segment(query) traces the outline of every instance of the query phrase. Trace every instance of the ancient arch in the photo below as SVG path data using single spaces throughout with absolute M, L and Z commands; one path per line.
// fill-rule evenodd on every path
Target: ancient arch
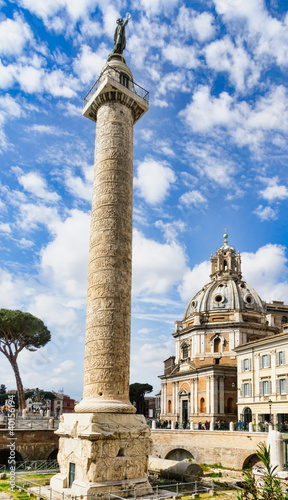
M 188 458 L 194 458 L 192 454 L 188 451 L 185 449 L 180 448 L 176 448 L 172 450 L 165 456 L 165 459 L 172 460 L 180 461 L 184 460 Z
M 8 466 L 8 460 L 10 456 L 10 449 L 4 449 L 0 450 L 0 464 L 3 465 Z M 15 458 L 16 462 L 20 462 L 23 461 L 23 458 L 19 452 L 15 450 Z
M 52 451 L 47 458 L 47 460 L 57 460 L 58 450 L 59 449 L 56 449 Z
M 242 468 L 243 469 L 251 468 L 255 466 L 257 463 L 257 465 L 262 463 L 257 454 L 252 454 L 248 456 L 247 456 L 244 461 Z

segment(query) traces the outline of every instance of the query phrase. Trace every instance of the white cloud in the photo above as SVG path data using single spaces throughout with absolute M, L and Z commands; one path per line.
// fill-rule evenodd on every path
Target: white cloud
M 203 12 L 195 16 L 193 24 L 194 29 L 196 36 L 200 42 L 204 42 L 214 37 L 215 33 L 215 29 L 214 22 L 215 20 L 212 14 L 207 12 Z
M 3 95 L 5 96 L 0 96 L 0 145 L 3 149 L 7 148 L 9 144 L 6 136 L 4 130 L 4 126 L 7 120 L 12 118 L 18 118 L 24 114 L 23 108 L 19 105 L 17 101 L 7 94 Z
M 163 231 L 166 241 L 171 242 L 175 241 L 177 239 L 178 233 L 180 233 L 184 232 L 186 227 L 184 222 L 181 220 L 176 220 L 172 222 L 167 222 L 165 223 L 161 220 L 159 220 L 155 222 L 155 227 L 156 227 Z
M 15 55 L 19 56 L 23 50 L 27 42 L 31 41 L 33 38 L 31 30 L 28 24 L 23 21 L 19 15 L 15 15 L 13 20 L 11 19 L 7 19 L 1 22 L 0 23 L 0 54 L 7 55 Z
M 79 85 L 78 81 L 69 74 L 65 74 L 61 69 L 57 69 L 50 72 L 51 73 L 46 73 L 43 79 L 43 87 L 45 91 L 56 97 L 62 97 L 71 98 L 77 95 L 75 90 L 79 90 Z
M 247 52 L 242 45 L 235 46 L 234 44 L 228 36 L 213 42 L 204 49 L 207 65 L 211 68 L 218 72 L 228 72 L 230 80 L 236 89 L 242 92 L 253 85 L 255 85 L 260 76 L 259 68 L 253 63 Z
M 17 277 L 15 273 L 12 274 L 3 268 L 2 267 L 0 274 L 0 297 L 1 307 L 11 309 L 21 309 L 25 310 L 27 306 L 27 302 L 31 296 L 34 291 L 33 286 L 30 279 L 25 277 Z
M 71 194 L 77 198 L 80 198 L 87 201 L 91 202 L 92 194 L 92 179 L 87 179 L 84 181 L 80 176 L 74 176 L 70 170 L 66 170 L 65 175 L 65 185 Z
M 227 133 L 231 135 L 232 139 L 241 146 L 247 145 L 253 147 L 257 144 L 267 140 L 271 140 L 271 132 L 286 132 L 288 129 L 288 102 L 287 89 L 281 85 L 277 87 L 273 87 L 263 96 L 259 97 L 253 105 L 244 101 L 240 101 L 235 97 L 230 96 L 227 92 L 222 92 L 218 97 L 211 95 L 210 90 L 208 86 L 202 86 L 198 88 L 194 94 L 191 102 L 184 110 L 180 111 L 179 116 L 184 119 L 193 131 L 201 133 L 208 132 L 215 133 L 216 127 L 220 127 L 225 128 Z
M 146 63 L 145 58 L 148 56 L 150 49 L 154 49 L 164 47 L 165 43 L 165 38 L 169 33 L 168 26 L 164 23 L 159 23 L 158 19 L 153 17 L 149 19 L 145 16 L 141 16 L 139 23 L 132 23 L 130 29 L 133 28 L 133 32 L 127 37 L 127 51 L 131 60 L 131 67 L 135 67 L 142 70 L 143 66 L 147 66 L 147 70 L 148 72 L 152 71 L 153 76 L 155 77 L 157 82 L 159 79 L 159 64 L 152 60 L 152 64 Z
M 272 244 L 268 244 L 258 249 L 255 253 L 242 252 L 242 267 L 243 275 L 248 282 L 259 294 L 262 299 L 266 301 L 277 300 L 283 300 L 287 305 L 288 299 L 288 282 L 283 280 L 283 277 L 287 277 L 287 266 L 286 249 L 284 246 Z
M 214 37 L 215 33 L 214 18 L 211 13 L 205 12 L 200 13 L 195 11 L 194 9 L 181 6 L 179 10 L 178 16 L 176 22 L 177 29 L 181 32 L 186 35 L 186 38 L 195 38 L 202 42 L 209 40 Z
M 25 238 L 21 238 L 18 243 L 18 246 L 25 249 L 27 248 L 27 249 L 32 247 L 36 244 L 34 242 Z
M 191 85 L 192 77 L 191 73 L 187 73 L 179 70 L 180 71 L 168 73 L 162 77 L 157 87 L 156 100 L 159 96 L 169 94 L 174 92 L 178 92 L 180 91 L 184 93 L 189 93 L 191 90 Z
M 10 225 L 11 224 L 5 223 L 0 223 L 0 232 L 8 234 L 11 234 L 12 232 Z
M 189 206 L 193 205 L 198 206 L 202 204 L 207 202 L 207 199 L 202 195 L 200 191 L 194 190 L 192 190 L 185 193 L 180 197 L 179 202 L 184 205 L 189 207 Z
M 76 363 L 71 360 L 66 360 L 62 362 L 61 362 L 58 367 L 53 369 L 53 374 L 58 375 L 63 374 L 67 372 L 70 374 L 70 371 L 76 367 Z
M 268 13 L 264 0 L 248 0 L 228 2 L 225 0 L 214 0 L 217 12 L 224 16 L 224 20 L 239 32 L 239 27 L 241 27 L 241 32 L 244 33 L 246 40 L 250 40 L 255 47 L 255 56 L 265 64 L 265 59 L 267 56 L 274 59 L 279 65 L 288 65 L 288 59 L 287 47 L 288 37 L 288 26 L 285 20 L 279 20 Z
M 83 108 L 75 105 L 70 102 L 64 103 L 66 104 L 60 103 L 58 105 L 60 110 L 61 108 L 63 111 L 64 116 L 77 116 L 81 118 L 82 118 L 82 112 Z
M 261 178 L 262 182 L 267 183 L 267 187 L 259 192 L 262 197 L 270 202 L 278 199 L 281 200 L 288 198 L 288 190 L 286 186 L 284 185 L 279 185 L 279 178 L 276 176 L 270 179 L 268 178 Z
M 134 184 L 137 193 L 140 197 L 144 198 L 146 202 L 152 205 L 160 204 L 168 195 L 172 184 L 176 183 L 176 177 L 173 171 L 166 163 L 157 161 L 152 159 L 146 159 L 141 163 L 140 163 L 137 169 L 137 175 L 134 180 Z
M 1 59 L 0 60 L 0 88 L 4 89 L 8 88 L 13 85 L 14 79 L 14 73 L 13 66 L 11 65 L 3 65 Z
M 35 68 L 31 66 L 19 66 L 14 73 L 22 89 L 23 90 L 28 93 L 41 92 L 43 88 L 43 84 L 42 80 L 45 73 L 44 69 L 40 68 Z
M 186 150 L 190 165 L 198 174 L 202 179 L 206 177 L 216 185 L 226 188 L 233 187 L 233 176 L 235 175 L 236 169 L 234 164 L 226 153 L 222 146 L 218 144 L 206 142 L 205 144 L 198 143 L 195 141 L 191 141 L 186 144 Z M 189 187 L 197 182 L 197 179 L 189 174 L 185 173 L 185 177 L 184 184 Z
M 169 44 L 164 47 L 162 51 L 163 55 L 166 59 L 170 61 L 176 66 L 189 69 L 196 68 L 199 64 L 199 60 L 198 60 L 195 48 L 191 46 L 185 46 Z
M 56 203 L 60 199 L 59 195 L 55 192 L 51 192 L 47 190 L 47 182 L 42 176 L 35 172 L 30 172 L 24 175 L 20 175 L 18 178 L 19 183 L 23 186 L 25 190 L 39 198 L 44 200 L 48 202 Z
M 217 97 L 211 96 L 209 86 L 202 86 L 197 89 L 193 96 L 191 103 L 183 110 L 179 113 L 180 117 L 184 118 L 187 123 L 194 131 L 201 132 L 205 132 L 218 125 L 227 125 L 236 121 L 237 117 L 233 108 L 233 98 L 226 92 L 222 92 L 217 99 Z
M 209 261 L 205 261 L 195 266 L 192 270 L 188 269 L 185 274 L 183 278 L 182 282 L 178 287 L 179 294 L 182 300 L 188 303 L 193 297 L 204 285 L 210 281 L 209 276 L 211 272 L 211 264 Z M 184 317 L 184 310 L 183 315 Z
M 36 124 L 35 124 L 28 127 L 27 128 L 29 131 L 41 134 L 52 135 L 67 135 L 67 132 L 61 130 L 57 127 L 55 126 Z
M 134 230 L 133 235 L 133 295 L 146 294 L 163 294 L 168 292 L 171 287 L 180 281 L 186 269 L 186 257 L 183 248 L 176 242 L 161 244 L 151 239 L 147 239 L 141 232 Z
M 73 63 L 73 68 L 75 72 L 79 77 L 82 83 L 93 83 L 99 75 L 107 59 L 109 51 L 106 46 L 102 43 L 99 47 L 97 52 L 92 51 L 90 47 L 84 44 L 81 48 L 81 52 L 80 53 Z
M 142 380 L 146 383 L 149 383 L 151 379 L 147 378 L 153 373 L 154 377 L 162 373 L 163 367 L 163 361 L 175 353 L 175 344 L 174 339 L 170 339 L 165 342 L 155 342 L 144 343 L 133 352 L 132 351 L 131 360 L 133 368 L 131 372 L 133 379 L 138 381 Z
M 49 27 L 50 18 L 54 17 L 58 13 L 65 9 L 70 18 L 75 22 L 80 18 L 86 16 L 88 12 L 93 10 L 97 4 L 97 0 L 81 0 L 81 3 L 77 0 L 20 0 L 20 4 L 25 8 L 29 10 L 36 15 L 44 20 Z
M 71 98 L 76 96 L 76 92 L 79 88 L 79 80 L 64 72 L 60 69 L 50 70 L 40 67 L 43 62 L 37 58 L 30 58 L 29 62 L 25 60 L 4 67 L 0 61 L 0 68 L 3 72 L 0 77 L 0 87 L 5 88 L 12 85 L 17 81 L 23 91 L 31 94 L 40 92 L 43 93 L 48 93 L 56 97 L 62 97 Z
M 177 6 L 178 2 L 178 0 L 140 0 L 141 5 L 142 7 L 149 16 L 153 16 L 161 13 L 162 12 L 168 14 Z
M 27 231 L 36 229 L 40 225 L 45 226 L 53 235 L 55 226 L 60 219 L 58 212 L 56 207 L 49 207 L 43 204 L 35 204 L 22 202 L 19 207 L 19 219 L 18 224 L 22 229 Z M 14 197 L 17 194 L 13 193 Z
M 259 217 L 261 221 L 276 220 L 278 217 L 278 212 L 270 207 L 268 206 L 264 207 L 263 205 L 259 205 L 254 211 L 253 213 L 257 215 Z
M 46 247 L 41 250 L 41 261 L 40 265 L 41 271 L 46 282 L 51 283 L 56 289 L 65 293 L 65 296 L 75 300 L 78 307 L 85 300 L 87 288 L 88 259 L 90 220 L 90 214 L 77 210 L 72 210 L 67 218 L 63 221 L 54 221 L 53 228 L 55 236 L 53 240 Z
M 44 291 L 40 287 L 34 297 L 30 299 L 29 308 L 30 312 L 43 320 L 45 324 L 49 325 L 49 329 L 55 333 L 56 332 L 61 333 L 61 338 L 72 337 L 79 333 L 79 326 L 80 314 L 74 307 L 69 304 L 69 298 L 62 293 L 58 293 L 54 290 L 49 288 L 48 282 L 44 282 Z

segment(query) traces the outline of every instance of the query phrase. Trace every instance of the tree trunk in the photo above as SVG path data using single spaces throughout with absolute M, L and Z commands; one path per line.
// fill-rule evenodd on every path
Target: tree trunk
M 17 387 L 18 397 L 18 409 L 20 410 L 25 409 L 26 406 L 25 401 L 25 395 L 20 375 L 16 358 L 14 356 L 8 358 L 13 369 L 15 375 Z

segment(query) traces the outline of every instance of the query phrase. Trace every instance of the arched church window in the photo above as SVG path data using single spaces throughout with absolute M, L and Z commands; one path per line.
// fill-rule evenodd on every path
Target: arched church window
M 182 347 L 182 359 L 185 359 L 189 357 L 189 348 L 187 344 L 184 344 Z
M 227 261 L 225 259 L 223 262 L 224 271 L 227 271 L 228 269 Z
M 214 339 L 214 353 L 220 353 L 221 351 L 221 339 L 218 337 Z
M 200 413 L 205 413 L 206 411 L 205 397 L 204 399 L 203 396 L 200 400 Z
M 288 319 L 287 316 L 283 316 L 281 319 L 281 323 L 282 325 L 288 323 Z
M 172 411 L 172 405 L 171 400 L 168 400 L 168 413 L 171 413 Z

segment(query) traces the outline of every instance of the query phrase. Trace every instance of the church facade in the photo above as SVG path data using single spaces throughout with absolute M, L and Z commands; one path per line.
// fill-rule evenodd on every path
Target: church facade
M 237 356 L 234 349 L 241 345 L 279 333 L 281 326 L 287 315 L 288 307 L 279 302 L 268 304 L 262 301 L 257 292 L 243 280 L 241 269 L 241 256 L 228 243 L 228 236 L 225 232 L 223 245 L 211 259 L 211 281 L 207 284 L 192 298 L 187 307 L 182 321 L 176 321 L 173 336 L 175 340 L 176 354 L 164 361 L 164 373 L 161 377 L 161 419 L 184 424 L 191 420 L 196 429 L 200 422 L 221 422 L 238 421 L 237 411 L 238 394 L 237 387 Z

